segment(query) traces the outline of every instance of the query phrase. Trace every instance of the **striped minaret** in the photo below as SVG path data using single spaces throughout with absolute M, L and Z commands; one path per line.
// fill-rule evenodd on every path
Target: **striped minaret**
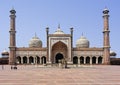
M 16 62 L 16 33 L 15 26 L 15 22 L 16 14 L 15 16 L 16 11 L 13 9 L 11 10 L 10 11 L 10 32 L 9 30 L 10 36 L 10 44 L 9 48 L 10 50 L 9 59 L 9 63 L 10 65 L 14 65 Z
M 103 11 L 103 18 L 104 22 L 103 35 L 103 44 L 104 52 L 103 56 L 104 60 L 104 64 L 110 64 L 110 46 L 109 33 L 110 33 L 109 26 L 109 13 L 108 15 L 109 11 L 109 10 L 105 8 Z

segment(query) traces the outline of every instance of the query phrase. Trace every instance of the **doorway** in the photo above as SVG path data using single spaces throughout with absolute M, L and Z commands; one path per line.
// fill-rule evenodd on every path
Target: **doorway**
M 58 61 L 63 59 L 63 54 L 59 53 L 57 55 L 56 53 L 55 62 L 55 63 L 59 63 L 60 62 Z

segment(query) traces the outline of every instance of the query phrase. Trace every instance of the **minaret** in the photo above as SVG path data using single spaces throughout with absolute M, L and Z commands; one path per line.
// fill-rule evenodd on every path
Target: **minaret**
M 47 40 L 47 62 L 50 62 L 49 57 L 49 51 L 48 53 L 49 49 L 49 35 L 48 37 L 49 33 L 49 27 L 47 27 L 46 30 L 46 34 L 47 38 L 46 36 Z
M 73 55 L 73 28 L 70 28 L 71 36 L 71 61 L 72 63 Z
M 103 53 L 104 60 L 104 64 L 110 64 L 110 47 L 109 34 L 110 30 L 109 32 L 109 13 L 108 15 L 109 11 L 109 10 L 105 8 L 103 11 L 103 18 L 104 22 L 103 35 L 103 42 L 104 54 Z
M 16 33 L 15 26 L 15 22 L 16 14 L 15 16 L 16 11 L 13 9 L 11 10 L 10 11 L 10 29 L 9 34 L 10 32 L 10 43 L 9 50 L 10 48 L 9 60 L 9 64 L 13 65 L 14 63 L 15 65 L 16 59 Z

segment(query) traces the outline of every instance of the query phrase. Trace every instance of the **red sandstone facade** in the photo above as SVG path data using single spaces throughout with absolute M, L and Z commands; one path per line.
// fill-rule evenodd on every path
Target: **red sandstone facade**
M 56 32 L 52 34 L 49 34 L 49 28 L 46 28 L 47 42 L 47 47 L 42 47 L 42 43 L 37 36 L 33 37 L 30 43 L 30 46 L 28 47 L 17 47 L 16 44 L 16 35 L 15 22 L 16 14 L 15 16 L 16 11 L 13 9 L 9 12 L 11 13 L 10 16 L 10 47 L 9 45 L 10 51 L 9 60 L 9 64 L 16 64 L 14 63 L 23 64 L 55 64 L 59 63 L 59 61 L 63 59 L 67 61 L 68 64 L 79 64 L 77 65 L 86 64 L 110 64 L 110 50 L 109 33 L 109 14 L 108 16 L 109 11 L 108 9 L 104 9 L 103 12 L 104 28 L 103 29 L 103 47 L 93 48 L 95 47 L 89 47 L 89 41 L 83 36 L 77 41 L 76 46 L 77 47 L 73 47 L 73 28 L 70 28 L 70 34 L 66 34 L 60 29 L 60 25 L 58 28 Z

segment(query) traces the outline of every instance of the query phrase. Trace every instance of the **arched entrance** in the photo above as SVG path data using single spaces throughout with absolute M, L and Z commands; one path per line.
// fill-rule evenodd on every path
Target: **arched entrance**
M 34 63 L 34 59 L 31 55 L 29 58 L 29 64 L 33 64 Z
M 60 62 L 58 61 L 63 59 L 63 55 L 60 53 L 58 53 L 55 58 L 55 63 L 59 63 Z
M 86 64 L 90 64 L 90 57 L 88 57 L 90 56 L 86 57 Z
M 38 56 L 36 56 L 36 63 L 39 64 L 40 64 L 40 57 Z
M 27 57 L 25 55 L 23 58 L 23 64 L 27 64 Z
M 82 55 L 80 58 L 80 64 L 84 64 L 84 57 Z
M 98 57 L 98 64 L 102 64 L 102 57 L 100 57 L 102 56 Z
M 41 64 L 46 64 L 46 57 L 44 56 L 42 57 L 41 58 Z
M 21 57 L 19 55 L 17 58 L 17 63 L 20 64 L 21 64 Z
M 94 57 L 96 56 L 92 57 L 92 64 L 96 64 L 96 57 Z
M 73 64 L 78 64 L 78 57 L 76 56 L 74 57 L 73 58 Z
M 58 63 L 59 60 L 65 58 L 63 59 L 68 59 L 68 52 L 67 45 L 62 42 L 63 41 L 60 41 L 56 42 L 52 47 L 52 48 L 51 52 L 52 50 L 51 55 L 51 62 L 54 63 Z

